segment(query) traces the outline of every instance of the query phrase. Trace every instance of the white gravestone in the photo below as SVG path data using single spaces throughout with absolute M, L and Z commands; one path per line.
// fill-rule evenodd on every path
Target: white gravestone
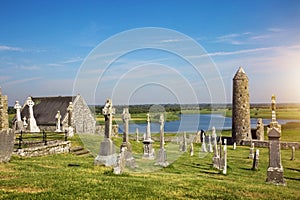
M 28 104 L 29 110 L 29 120 L 28 118 L 29 122 L 28 125 L 30 133 L 31 132 L 40 132 L 40 130 L 37 125 L 36 122 L 35 118 L 34 117 L 33 107 L 35 104 L 32 100 L 31 96 L 30 98 L 29 96 L 26 102 L 27 106 Z

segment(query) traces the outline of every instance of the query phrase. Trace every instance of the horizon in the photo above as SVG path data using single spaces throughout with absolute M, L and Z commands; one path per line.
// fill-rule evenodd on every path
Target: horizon
M 283 1 L 210 1 L 157 1 L 145 2 L 135 1 L 75 1 L 71 3 L 66 0 L 61 1 L 41 2 L 33 0 L 23 1 L 0 1 L 0 25 L 2 29 L 0 35 L 0 85 L 3 95 L 8 95 L 9 105 L 14 105 L 15 101 L 25 101 L 28 96 L 72 96 L 81 93 L 88 105 L 92 104 L 103 105 L 107 97 L 112 99 L 115 105 L 169 104 L 196 104 L 200 102 L 232 104 L 232 79 L 239 67 L 243 67 L 249 79 L 250 104 L 269 103 L 272 93 L 276 95 L 277 103 L 300 103 L 300 79 L 300 58 L 300 2 L 296 0 L 287 2 Z

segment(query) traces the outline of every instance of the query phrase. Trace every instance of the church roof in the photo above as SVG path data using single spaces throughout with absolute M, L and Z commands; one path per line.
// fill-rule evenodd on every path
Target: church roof
M 73 102 L 74 101 L 76 97 L 74 96 L 67 96 L 61 97 L 63 96 L 59 96 L 57 97 L 32 97 L 32 99 L 35 104 L 33 107 L 33 111 L 35 119 L 36 119 L 37 125 L 51 125 L 56 124 L 56 120 L 55 117 L 58 111 L 60 111 L 61 117 L 62 115 L 61 121 L 67 113 L 67 109 L 69 105 L 69 102 Z M 21 114 L 22 120 L 25 115 L 28 120 L 29 116 L 29 112 L 28 107 L 25 102 L 25 104 L 21 112 Z
M 241 67 L 240 66 L 236 73 L 233 79 L 235 80 L 240 79 L 247 79 L 248 81 L 248 78 L 243 68 Z

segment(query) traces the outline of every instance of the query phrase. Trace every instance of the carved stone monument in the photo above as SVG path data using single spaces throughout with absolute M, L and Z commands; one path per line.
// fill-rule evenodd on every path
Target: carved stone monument
M 148 112 L 147 117 L 147 126 L 145 138 L 143 141 L 144 147 L 144 151 L 143 158 L 150 159 L 154 159 L 155 157 L 155 152 L 152 146 L 153 141 L 154 142 L 151 138 L 150 120 L 150 115 Z
M 57 113 L 55 117 L 56 121 L 56 128 L 55 132 L 62 132 L 61 127 L 61 116 L 60 111 L 57 111 Z
M 206 143 L 205 139 L 205 135 L 202 135 L 202 142 L 201 151 L 203 152 L 207 152 Z
M 73 120 L 73 103 L 71 102 L 69 102 L 69 105 L 67 109 L 68 115 L 68 137 L 73 137 L 74 135 L 74 130 L 72 122 Z
M 23 122 L 21 118 L 21 113 L 20 111 L 22 107 L 19 103 L 19 101 L 16 101 L 15 104 L 14 108 L 16 111 L 16 120 L 14 125 L 14 129 L 17 131 L 21 131 L 24 130 Z
M 32 100 L 31 96 L 30 98 L 29 96 L 26 102 L 26 103 L 29 108 L 29 112 L 28 127 L 30 132 L 40 132 L 40 130 L 37 125 L 36 122 L 36 121 L 34 117 L 33 107 L 35 104 Z
M 286 185 L 286 183 L 284 179 L 283 168 L 281 161 L 280 143 L 281 131 L 281 127 L 276 120 L 276 104 L 275 97 L 276 96 L 272 95 L 272 102 L 271 106 L 272 110 L 272 121 L 271 121 L 267 130 L 268 134 L 269 142 L 269 166 L 267 172 L 267 180 L 265 180 L 269 183 L 272 183 L 278 185 Z
M 157 163 L 156 161 L 155 165 L 159 165 L 165 167 L 169 165 L 169 163 L 167 161 L 167 153 L 164 147 L 164 115 L 162 114 L 160 114 L 160 121 L 159 119 L 160 125 L 160 149 L 158 153 Z
M 129 131 L 129 121 L 131 118 L 131 114 L 130 116 L 129 110 L 128 108 L 124 108 L 123 111 L 122 117 L 124 130 L 123 133 L 123 141 L 121 147 L 121 148 L 126 147 L 127 150 L 130 151 L 131 151 L 131 145 L 129 141 L 128 135 Z
M 256 136 L 257 140 L 264 141 L 264 125 L 262 119 L 263 118 L 259 118 L 257 119 L 256 130 Z
M 2 95 L 2 90 L 0 86 L 0 130 L 7 129 L 9 128 L 8 117 L 8 97 L 6 95 Z
M 117 159 L 117 155 L 115 152 L 115 147 L 112 140 L 111 141 L 112 131 L 112 117 L 114 113 L 115 115 L 115 110 L 113 107 L 111 99 L 107 99 L 107 100 L 103 109 L 102 110 L 102 114 L 104 115 L 105 121 L 105 131 L 104 140 L 101 142 L 100 146 L 100 150 L 98 155 L 95 159 L 95 165 L 99 165 L 112 166 L 116 164 Z

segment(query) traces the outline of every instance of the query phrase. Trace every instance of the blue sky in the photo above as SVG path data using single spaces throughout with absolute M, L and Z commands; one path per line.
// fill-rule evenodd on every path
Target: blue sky
M 250 96 L 251 102 L 269 102 L 272 94 L 275 93 L 279 102 L 300 102 L 300 5 L 299 1 L 188 1 L 95 1 L 8 1 L 0 0 L 0 85 L 3 91 L 9 98 L 9 104 L 13 105 L 16 100 L 23 102 L 28 95 L 41 96 L 73 95 L 74 83 L 78 77 L 86 59 L 97 46 L 113 36 L 127 30 L 146 27 L 159 27 L 173 30 L 186 35 L 200 44 L 209 55 L 217 70 L 224 84 L 225 102 L 231 102 L 231 93 L 232 79 L 239 66 L 243 66 L 249 78 Z M 86 96 L 88 103 L 103 104 L 107 97 L 113 96 L 115 104 L 138 103 L 177 103 L 212 102 L 210 94 L 215 92 L 204 86 L 206 77 L 196 77 L 186 62 L 169 53 L 155 50 L 142 50 L 124 55 L 111 65 L 110 69 L 96 85 L 86 84 L 78 92 L 83 94 L 91 88 L 97 87 L 94 93 L 95 99 Z M 181 86 L 181 90 L 187 93 L 179 93 L 172 88 L 172 84 Z M 122 96 L 120 91 L 127 88 L 134 88 Z M 93 73 L 94 78 L 100 77 L 101 73 Z M 118 93 L 111 94 L 111 88 L 115 88 Z M 131 81 L 122 80 L 127 74 Z M 136 81 L 139 77 L 143 77 L 144 82 Z M 116 88 L 117 83 L 122 83 L 123 87 Z M 168 43 L 177 42 L 171 38 Z M 166 81 L 164 88 L 161 79 Z M 181 78 L 185 83 L 177 82 Z M 137 42 L 140 36 L 136 36 Z

